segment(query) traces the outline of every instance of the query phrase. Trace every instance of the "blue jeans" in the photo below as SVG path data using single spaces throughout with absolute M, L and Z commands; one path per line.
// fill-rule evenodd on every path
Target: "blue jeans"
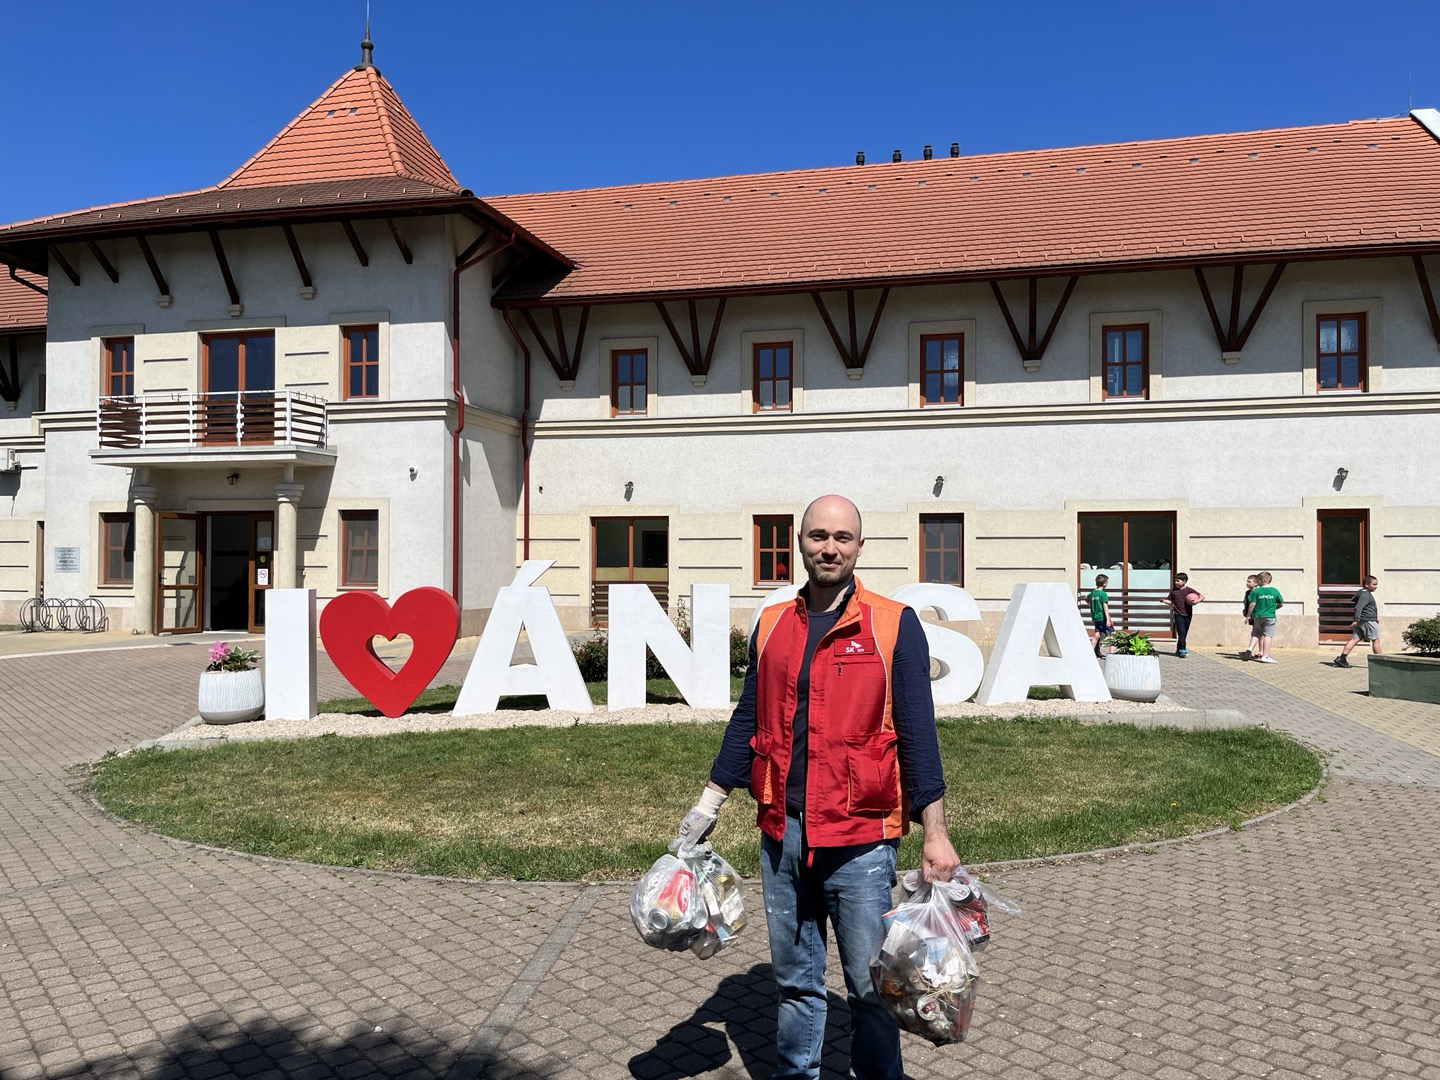
M 851 1016 L 851 1066 L 857 1080 L 903 1080 L 898 1027 L 882 1006 L 872 984 L 868 966 L 883 940 L 882 915 L 891 908 L 898 840 L 838 848 L 803 849 L 800 821 L 788 816 L 783 843 L 761 835 L 761 871 L 773 972 L 779 991 L 776 1080 L 816 1080 L 819 1076 L 827 1009 L 825 977 L 827 919 L 833 926 L 845 980 Z M 814 863 L 803 865 L 810 854 Z
M 1177 652 L 1186 652 L 1188 632 L 1194 615 L 1182 615 L 1178 613 L 1171 613 L 1177 637 Z

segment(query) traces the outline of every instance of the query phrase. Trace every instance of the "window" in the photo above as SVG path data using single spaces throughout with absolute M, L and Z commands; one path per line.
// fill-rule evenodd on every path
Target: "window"
M 106 388 L 105 393 L 109 396 L 134 396 L 134 338 L 115 338 L 106 340 L 104 344 L 106 361 Z
M 754 392 L 752 400 L 752 411 L 792 411 L 792 346 L 790 342 L 756 344 L 753 351 L 754 359 Z
M 341 565 L 340 586 L 354 588 L 379 588 L 378 548 L 378 536 L 379 530 L 378 511 L 342 511 L 340 515 L 341 525 Z
M 612 353 L 612 380 L 611 415 L 644 415 L 647 410 L 647 377 L 648 355 L 646 350 L 618 350 Z
M 275 379 L 275 335 L 270 331 L 207 335 L 202 338 L 204 405 L 203 409 L 204 441 L 208 443 L 236 444 L 240 443 L 269 444 L 275 442 L 276 428 Z
M 1323 315 L 1317 317 L 1317 387 L 1318 391 L 1335 390 L 1364 390 L 1366 386 L 1366 367 L 1365 344 L 1366 319 L 1363 313 Z
M 134 573 L 134 515 L 130 513 L 107 513 L 100 515 L 101 527 L 101 563 L 100 584 L 105 585 L 133 585 Z
M 344 398 L 369 398 L 379 396 L 379 330 L 377 325 L 344 328 L 342 332 L 344 341 Z
M 1103 331 L 1103 398 L 1149 398 L 1148 348 L 1149 328 L 1147 324 L 1121 326 L 1104 326 Z
M 922 335 L 920 344 L 921 358 L 921 406 L 947 404 L 956 405 L 963 404 L 962 379 L 963 381 L 964 334 Z
M 793 578 L 793 515 L 777 516 L 757 516 L 754 520 L 755 550 L 755 579 L 757 584 L 782 584 L 791 582 Z
M 920 533 L 921 581 L 963 586 L 963 515 L 920 515 Z

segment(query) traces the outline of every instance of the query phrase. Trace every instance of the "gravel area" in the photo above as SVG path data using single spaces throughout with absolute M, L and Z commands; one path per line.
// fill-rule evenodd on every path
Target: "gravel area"
M 693 709 L 681 703 L 611 711 L 600 705 L 589 715 L 568 710 L 510 710 L 461 716 L 450 713 L 411 713 L 395 719 L 354 714 L 323 713 L 310 720 L 263 720 L 240 724 L 212 725 L 194 721 L 156 740 L 162 743 L 301 738 L 327 734 L 370 735 L 406 731 L 434 731 L 450 729 L 490 729 L 531 725 L 555 727 L 587 724 L 664 723 L 721 723 L 729 719 L 730 709 Z M 1186 712 L 1164 696 L 1156 703 L 1110 702 L 1079 702 L 1062 699 L 1023 702 L 989 707 L 971 703 L 940 708 L 940 715 L 1005 717 L 1024 716 L 1072 716 L 1091 717 Z

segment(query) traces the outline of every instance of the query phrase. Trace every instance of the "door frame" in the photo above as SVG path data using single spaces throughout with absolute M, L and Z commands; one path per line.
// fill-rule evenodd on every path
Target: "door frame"
M 1354 508 L 1317 509 L 1316 526 L 1317 642 L 1328 643 L 1348 641 L 1351 635 L 1347 624 L 1353 616 L 1347 613 L 1346 628 L 1343 632 L 1324 632 L 1325 608 L 1336 606 L 1336 597 L 1343 597 L 1347 604 L 1362 586 L 1369 573 L 1370 515 L 1368 509 Z M 1323 542 L 1324 521 L 1328 518 L 1359 518 L 1359 579 L 1352 584 L 1324 585 Z
M 209 511 L 202 514 L 206 520 L 206 540 L 204 550 L 208 557 L 210 553 L 209 544 L 213 537 L 208 520 L 215 517 L 243 517 L 247 519 L 246 533 L 249 550 L 246 565 L 247 604 L 246 608 L 247 632 L 253 634 L 264 633 L 264 626 L 256 621 L 257 593 L 267 591 L 273 587 L 275 552 L 274 548 L 275 512 L 267 510 L 236 510 L 232 511 Z M 267 585 L 258 584 L 258 570 L 262 568 L 258 540 L 259 527 L 262 521 L 268 521 L 271 528 L 271 548 L 266 554 L 270 557 L 263 561 L 263 567 L 269 571 Z M 203 623 L 211 623 L 211 580 L 205 582 Z
M 152 632 L 157 635 L 164 634 L 201 633 L 205 622 L 205 609 L 208 598 L 208 586 L 205 570 L 205 559 L 207 538 L 206 514 L 195 512 L 157 511 L 155 517 L 155 542 L 154 611 Z M 163 586 L 164 524 L 165 520 L 190 520 L 196 523 L 195 540 L 196 584 L 183 586 Z M 164 609 L 164 596 L 167 589 L 174 591 L 195 591 L 196 626 L 191 627 L 162 628 Z
M 1085 519 L 1104 516 L 1121 518 L 1121 581 L 1117 586 L 1112 581 L 1105 591 L 1111 596 L 1110 610 L 1115 628 L 1127 631 L 1137 630 L 1163 640 L 1175 636 L 1174 624 L 1169 609 L 1163 605 L 1161 598 L 1169 592 L 1178 563 L 1178 518 L 1174 510 L 1103 510 L 1077 512 L 1076 529 L 1076 562 L 1078 587 L 1083 543 L 1083 527 Z M 1131 520 L 1140 517 L 1168 519 L 1170 533 L 1169 566 L 1165 587 L 1158 589 L 1133 589 L 1129 584 L 1132 568 L 1129 564 Z

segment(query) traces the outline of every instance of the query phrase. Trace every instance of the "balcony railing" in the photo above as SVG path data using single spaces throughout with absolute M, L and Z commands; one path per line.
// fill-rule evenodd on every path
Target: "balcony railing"
M 325 448 L 328 441 L 328 423 L 325 399 L 289 390 L 224 392 L 200 394 L 179 393 L 100 397 L 97 404 L 97 425 L 101 449 L 165 449 L 285 445 Z

